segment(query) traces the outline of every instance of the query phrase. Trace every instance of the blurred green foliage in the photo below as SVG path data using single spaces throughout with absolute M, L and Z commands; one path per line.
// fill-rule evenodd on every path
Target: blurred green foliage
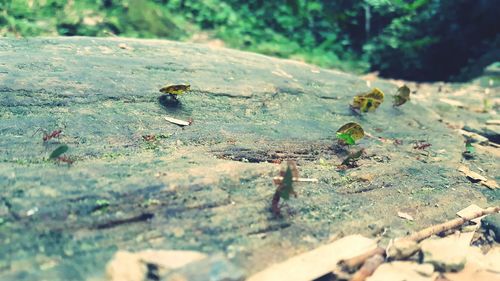
M 467 79 L 479 74 L 485 65 L 500 60 L 500 24 L 497 0 L 418 0 L 414 1 L 396 0 L 369 0 L 359 1 L 337 0 L 280 0 L 274 1 L 254 0 L 39 0 L 0 0 L 0 36 L 53 36 L 57 35 L 108 36 L 118 36 L 148 38 L 164 38 L 187 41 L 193 41 L 221 39 L 227 46 L 275 56 L 300 60 L 326 67 L 338 68 L 359 73 L 374 70 L 380 71 L 381 75 L 412 80 L 430 80 Z

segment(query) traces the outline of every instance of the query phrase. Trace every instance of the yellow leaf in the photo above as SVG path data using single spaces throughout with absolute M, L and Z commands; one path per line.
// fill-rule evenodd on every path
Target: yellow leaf
M 354 122 L 351 122 L 344 125 L 337 130 L 337 134 L 338 133 L 349 135 L 355 140 L 358 140 L 364 137 L 364 131 L 360 125 Z
M 403 87 L 398 88 L 397 93 L 398 94 L 394 96 L 393 106 L 398 106 L 402 105 L 408 101 L 409 99 L 410 101 L 410 89 L 405 85 L 401 86 Z
M 377 88 L 373 88 L 372 91 L 369 92 L 365 94 L 358 95 L 354 97 L 352 107 L 361 111 L 362 112 L 372 112 L 376 110 L 384 100 L 384 94 L 381 90 Z
M 185 84 L 187 85 L 173 85 L 162 87 L 159 91 L 166 94 L 176 95 L 180 95 L 190 90 L 190 84 Z

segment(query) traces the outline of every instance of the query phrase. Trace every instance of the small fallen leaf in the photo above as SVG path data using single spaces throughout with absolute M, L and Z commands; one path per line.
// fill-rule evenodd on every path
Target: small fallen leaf
M 356 141 L 364 137 L 364 131 L 362 127 L 358 124 L 354 122 L 350 122 L 350 123 L 345 124 L 338 129 L 336 133 L 337 138 L 345 142 L 346 144 L 351 145 L 355 144 Z
M 185 84 L 187 85 L 173 85 L 162 87 L 159 91 L 166 94 L 175 95 L 180 95 L 190 90 L 190 84 Z
M 362 112 L 372 112 L 376 110 L 384 100 L 384 94 L 381 90 L 377 88 L 373 88 L 370 92 L 366 93 L 367 94 L 356 95 L 353 100 L 353 104 L 350 106 L 353 108 L 361 111 Z
M 414 218 L 410 215 L 407 213 L 401 212 L 399 212 L 397 213 L 399 217 L 407 220 L 414 221 Z
M 499 187 L 498 183 L 495 180 L 489 179 L 485 181 L 481 181 L 480 183 L 485 186 L 491 189 L 498 189 Z
M 485 181 L 489 180 L 488 179 L 481 175 L 475 172 L 471 171 L 468 167 L 464 166 L 461 166 L 457 169 L 461 172 L 474 182 Z
M 477 213 L 483 211 L 484 209 L 474 204 L 472 204 L 467 207 L 463 209 L 455 214 L 462 218 L 465 218 L 475 213 Z M 471 220 L 479 226 L 481 220 L 484 216 Z
M 471 171 L 468 167 L 464 166 L 460 166 L 458 170 L 463 173 L 470 179 L 474 182 L 474 183 L 479 182 L 483 185 L 491 189 L 495 189 L 499 188 L 499 186 L 496 182 L 496 181 L 492 179 L 488 179 L 485 177 L 475 172 Z
M 409 99 L 410 101 L 410 89 L 405 85 L 401 86 L 403 87 L 398 88 L 397 93 L 398 94 L 393 97 L 394 98 L 393 105 L 395 107 L 400 106 L 407 102 Z
M 62 155 L 63 154 L 69 149 L 67 145 L 65 144 L 58 146 L 51 154 L 50 153 L 49 159 L 55 159 Z

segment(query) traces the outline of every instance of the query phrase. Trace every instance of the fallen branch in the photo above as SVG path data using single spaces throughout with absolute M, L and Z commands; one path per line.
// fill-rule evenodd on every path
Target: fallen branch
M 363 281 L 368 277 L 372 275 L 375 271 L 385 260 L 383 256 L 379 254 L 377 254 L 366 260 L 366 261 L 363 265 L 352 277 L 350 281 Z
M 429 227 L 410 235 L 409 235 L 397 240 L 408 240 L 416 242 L 419 242 L 434 235 L 459 227 L 467 222 L 489 214 L 500 212 L 500 207 L 492 207 L 475 212 L 462 217 L 458 218 L 436 225 Z M 352 268 L 361 264 L 364 263 L 360 270 L 354 274 L 351 280 L 360 281 L 364 281 L 367 277 L 371 276 L 382 262 L 378 263 L 379 259 L 377 256 L 381 256 L 380 251 L 386 252 L 383 248 L 378 247 L 356 257 L 342 261 L 341 265 Z M 409 256 L 401 256 L 400 259 L 406 258 Z
M 377 255 L 384 255 L 385 253 L 385 249 L 381 247 L 377 247 L 377 248 L 352 258 L 340 261 L 339 264 L 344 271 L 349 271 L 351 272 L 355 270 L 365 263 L 365 261 L 371 257 Z
M 486 209 L 476 212 L 470 214 L 470 215 L 459 218 L 454 219 L 441 224 L 436 225 L 429 227 L 410 235 L 404 237 L 401 239 L 406 239 L 416 241 L 414 242 L 419 242 L 433 235 L 446 231 L 459 227 L 467 222 L 472 220 L 489 214 L 496 213 L 500 212 L 500 207 L 491 207 Z

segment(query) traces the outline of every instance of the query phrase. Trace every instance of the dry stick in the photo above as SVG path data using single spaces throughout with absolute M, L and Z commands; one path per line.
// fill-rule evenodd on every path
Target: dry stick
M 433 235 L 456 228 L 471 220 L 490 214 L 500 212 L 500 207 L 491 207 L 486 209 L 479 211 L 463 217 L 454 219 L 441 224 L 435 225 L 422 230 L 410 235 L 404 237 L 400 239 L 412 240 L 416 242 L 419 242 Z M 385 251 L 384 249 L 379 247 L 375 250 L 371 250 L 371 251 L 359 256 L 342 262 L 344 264 L 360 264 L 364 261 L 366 265 L 366 263 L 370 260 L 372 256 L 375 257 L 379 255 L 377 249 L 381 249 Z M 363 265 L 364 270 L 359 275 L 358 279 L 353 278 L 358 274 L 358 270 L 351 280 L 363 281 L 373 273 L 381 263 L 375 266 L 376 263 L 370 263 L 367 268 Z M 367 272 L 370 272 L 366 269 L 368 269 L 372 270 L 370 274 L 366 275 Z M 373 255 L 369 255 L 370 252 Z M 359 278 L 363 277 L 361 280 Z M 361 260 L 364 258 L 365 260 Z
M 186 121 L 182 120 L 167 116 L 165 116 L 164 119 L 169 122 L 180 126 L 188 126 L 190 125 L 189 121 Z
M 292 181 L 297 182 L 318 182 L 318 179 L 314 178 L 300 178 L 294 177 L 293 176 Z M 274 176 L 273 180 L 278 181 L 283 180 L 283 177 L 279 176 L 275 177 Z
M 456 228 L 471 220 L 490 214 L 500 212 L 500 207 L 492 207 L 470 214 L 470 215 L 454 219 L 441 224 L 435 225 L 422 230 L 410 235 L 404 237 L 401 239 L 406 239 L 416 241 L 414 242 L 419 242 L 433 235 L 446 231 Z
M 385 258 L 381 254 L 377 254 L 366 260 L 366 261 L 363 265 L 352 277 L 350 281 L 364 281 L 367 277 L 371 276 L 378 267 L 384 262 Z
M 371 257 L 375 255 L 384 255 L 385 253 L 385 249 L 381 247 L 378 247 L 361 255 L 355 257 L 340 261 L 339 264 L 344 271 L 352 271 L 359 267 L 360 266 Z

